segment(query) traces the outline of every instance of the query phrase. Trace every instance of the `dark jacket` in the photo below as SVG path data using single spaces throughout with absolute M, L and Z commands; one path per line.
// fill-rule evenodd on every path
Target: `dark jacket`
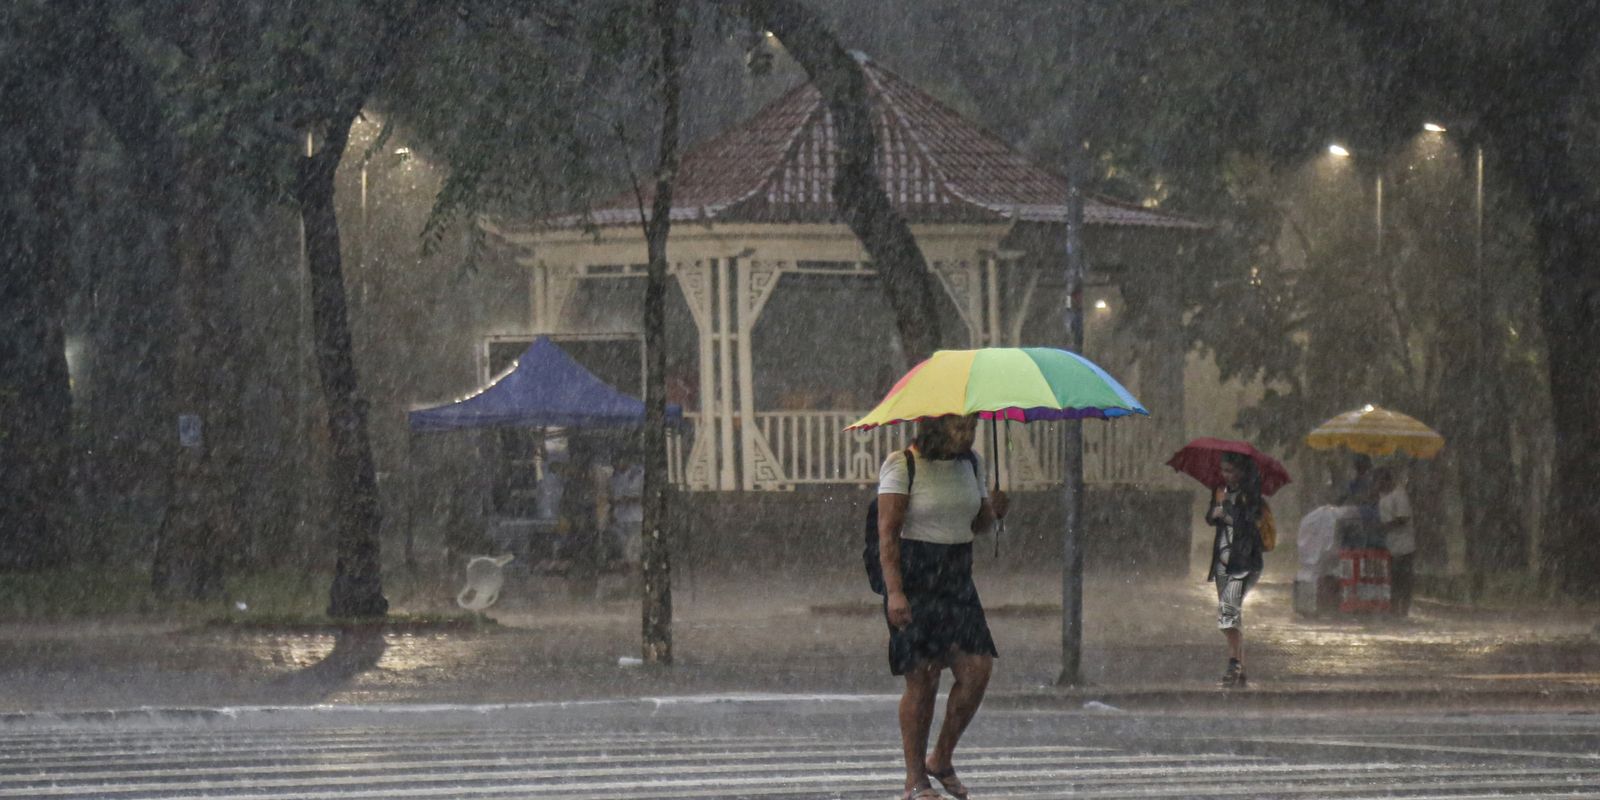
M 1234 538 L 1230 549 L 1227 570 L 1232 576 L 1247 572 L 1260 573 L 1264 566 L 1262 541 L 1258 523 L 1260 508 L 1251 513 L 1244 513 L 1242 509 L 1236 508 L 1234 501 L 1230 499 L 1220 504 L 1223 514 L 1234 520 Z M 1207 506 L 1206 521 L 1214 526 L 1215 532 L 1210 566 L 1207 572 L 1207 580 L 1214 580 L 1217 570 L 1218 554 L 1227 525 L 1223 522 L 1211 520 L 1211 510 L 1220 505 L 1213 501 Z

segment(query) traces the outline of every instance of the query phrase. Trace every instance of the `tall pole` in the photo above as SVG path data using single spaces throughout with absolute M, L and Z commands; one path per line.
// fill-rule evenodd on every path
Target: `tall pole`
M 310 384 L 314 367 L 313 338 L 311 334 L 311 308 L 307 232 L 304 217 L 297 214 L 299 236 L 298 267 L 296 274 L 296 327 L 294 339 L 295 344 L 296 382 L 295 426 L 302 461 L 298 476 L 296 533 L 311 529 L 313 476 L 319 471 L 312 467 L 320 453 L 313 444 L 313 427 Z M 304 156 L 309 158 L 315 155 L 315 133 L 308 129 L 305 136 Z
M 1383 252 L 1384 226 L 1384 211 L 1383 207 L 1384 197 L 1384 184 L 1381 172 L 1375 179 L 1375 199 L 1374 203 L 1375 227 L 1375 252 L 1379 257 Z
M 1494 319 L 1492 296 L 1484 260 L 1484 161 L 1482 147 L 1474 148 L 1474 269 L 1476 304 L 1478 312 L 1477 341 L 1478 364 L 1473 377 L 1475 404 L 1483 404 L 1493 397 L 1494 387 L 1490 376 L 1496 360 L 1491 354 Z M 1492 403 L 1488 409 L 1479 406 L 1469 419 L 1473 447 L 1467 458 L 1476 456 L 1477 466 L 1481 467 L 1492 460 L 1484 457 L 1484 447 L 1491 440 L 1489 415 L 1498 410 Z M 1477 531 L 1469 531 L 1468 535 L 1483 535 L 1490 517 L 1485 512 L 1493 494 L 1486 483 L 1474 480 Z M 1484 596 L 1486 572 L 1480 567 L 1488 558 L 1473 559 L 1469 550 L 1468 566 L 1471 577 L 1470 589 L 1475 602 Z
M 1068 420 L 1065 424 L 1065 448 L 1063 462 L 1062 615 L 1062 662 L 1057 684 L 1076 687 L 1081 681 L 1083 548 L 1081 527 L 1083 508 L 1082 433 L 1080 420 Z M 1085 269 L 1082 238 L 1083 216 L 1083 146 L 1076 87 L 1070 85 L 1067 92 L 1068 104 L 1064 134 L 1066 138 L 1067 214 L 1065 245 L 1065 279 L 1067 298 L 1063 313 L 1067 349 L 1082 353 L 1084 336 L 1082 303 Z M 1083 19 L 1079 3 L 1074 3 L 1068 41 L 1068 73 L 1074 81 L 1081 72 L 1075 68 L 1078 57 L 1078 27 Z
M 1484 155 L 1482 147 L 1475 147 L 1475 197 L 1474 201 L 1475 219 L 1475 266 L 1477 270 L 1481 286 L 1484 279 Z

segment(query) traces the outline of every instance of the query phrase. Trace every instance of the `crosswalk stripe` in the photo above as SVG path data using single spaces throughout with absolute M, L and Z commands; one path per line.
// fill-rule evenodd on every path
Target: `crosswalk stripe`
M 283 743 L 291 734 L 295 743 L 313 747 L 339 747 L 342 742 L 371 740 L 375 736 L 324 738 L 294 733 L 265 733 L 254 735 L 247 739 L 194 735 L 181 739 L 172 738 L 164 739 L 140 735 L 136 737 L 98 738 L 72 736 L 0 743 L 7 747 L 25 745 L 38 752 L 52 749 L 87 750 L 97 746 L 137 744 L 149 748 L 165 746 L 201 744 L 211 746 L 273 744 Z M 557 735 L 527 734 L 512 730 L 479 737 L 479 741 L 569 744 L 575 740 L 572 734 Z M 663 744 L 659 736 L 640 735 L 636 736 L 585 736 L 581 741 L 597 746 L 656 745 Z M 475 740 L 449 733 L 430 737 L 422 736 L 392 735 L 386 730 L 381 737 L 385 742 L 414 743 L 418 746 L 430 746 L 445 740 L 475 746 Z M 796 741 L 819 741 L 806 737 L 697 737 L 696 741 L 736 744 L 766 743 L 775 744 Z M 21 757 L 11 753 L 0 753 L 0 761 L 15 760 Z
M 15 731 L 0 739 L 0 798 L 151 800 L 158 798 L 226 798 L 230 800 L 419 800 L 519 798 L 574 800 L 725 800 L 733 798 L 880 799 L 898 795 L 900 749 L 884 738 L 806 736 L 556 732 L 522 727 L 378 726 L 299 731 L 291 728 L 144 730 L 134 727 L 84 731 L 44 729 L 32 738 Z M 1193 797 L 1375 798 L 1398 796 L 1452 800 L 1524 797 L 1600 797 L 1600 764 L 1593 753 L 1426 744 L 1397 737 L 1287 736 L 1228 740 L 1265 744 L 1326 748 L 1308 761 L 1188 750 L 1164 754 L 1073 744 L 978 745 L 961 748 L 962 778 L 987 800 L 1035 800 L 1058 797 L 1147 799 Z M 1388 750 L 1381 761 L 1351 763 L 1328 759 L 1328 753 L 1357 747 Z M 1406 753 L 1434 753 L 1486 758 L 1408 762 Z M 1564 766 L 1554 758 L 1578 759 Z
M 91 793 L 95 796 L 176 796 L 192 793 L 243 799 L 287 796 L 260 792 L 294 789 L 292 796 L 307 798 L 489 796 L 511 792 L 537 797 L 553 792 L 564 798 L 603 797 L 624 791 L 629 797 L 680 797 L 685 791 L 729 790 L 744 796 L 750 790 L 774 783 L 788 793 L 815 792 L 818 786 L 856 787 L 892 785 L 900 773 L 879 763 L 855 766 L 851 774 L 777 771 L 770 764 L 703 766 L 692 777 L 676 778 L 679 773 L 633 767 L 536 771 L 514 770 L 467 776 L 370 776 L 347 778 L 311 776 L 304 779 L 254 780 L 239 782 L 195 781 L 184 783 L 96 784 L 78 787 L 53 785 L 3 792 L 0 796 L 69 797 Z M 1389 789 L 1409 787 L 1440 789 L 1441 780 L 1455 780 L 1453 788 L 1498 789 L 1554 787 L 1573 789 L 1577 773 L 1555 769 L 1455 769 L 1394 765 L 1390 768 L 1351 769 L 1348 765 L 1258 765 L 1242 775 L 1239 766 L 1211 756 L 1196 766 L 1197 759 L 1147 758 L 1148 766 L 1122 769 L 1053 767 L 1020 769 L 1016 765 L 996 763 L 971 764 L 963 770 L 968 781 L 985 785 L 987 797 L 1005 797 L 995 790 L 1027 788 L 1031 798 L 1042 788 L 1071 786 L 1073 796 L 1105 797 L 1229 796 L 1261 793 L 1258 783 L 1269 782 L 1274 793 L 1304 795 L 1369 791 L 1377 783 Z M 1583 770 L 1583 775 L 1600 786 L 1600 770 Z M 449 784 L 424 787 L 420 783 Z
M 733 758 L 750 750 L 729 749 L 738 743 L 718 741 L 709 744 L 696 742 L 677 742 L 619 747 L 575 743 L 535 748 L 505 746 L 492 748 L 458 746 L 425 748 L 415 747 L 389 747 L 380 739 L 341 749 L 302 745 L 278 747 L 189 750 L 94 751 L 65 758 L 58 754 L 51 760 L 19 753 L 17 764 L 8 768 L 0 767 L 0 781 L 5 775 L 34 771 L 42 767 L 88 769 L 103 768 L 107 759 L 130 764 L 161 764 L 177 757 L 189 762 L 237 762 L 245 759 L 277 764 L 303 755 L 325 761 L 330 754 L 349 759 L 410 759 L 439 760 L 441 756 L 496 754 L 500 761 L 510 753 L 525 758 L 543 756 L 552 759 L 580 758 L 581 753 L 603 751 L 604 758 L 649 761 L 681 760 L 712 755 Z M 868 746 L 881 753 L 899 754 L 898 748 L 883 748 L 881 742 L 864 743 L 822 744 L 803 742 L 812 749 L 768 751 L 786 756 L 801 754 L 820 758 L 841 752 L 856 753 Z M 1061 754 L 1107 752 L 1104 748 L 1050 745 L 1040 746 L 963 749 L 971 755 L 1049 753 Z
M 1572 759 L 1596 761 L 1600 759 L 1600 754 L 1564 751 L 1521 750 L 1443 745 L 1431 745 L 1392 741 L 1387 737 L 1378 737 L 1371 739 L 1336 739 L 1317 737 L 1287 737 L 1271 740 L 1257 738 L 1244 740 L 1255 742 L 1290 743 L 1323 747 L 1365 748 L 1454 754 Z
M 394 760 L 373 760 L 344 764 L 313 763 L 183 768 L 149 768 L 129 771 L 126 764 L 108 765 L 102 770 L 65 770 L 41 769 L 0 777 L 0 787 L 42 784 L 60 785 L 121 780 L 235 775 L 308 774 L 333 776 L 342 773 L 379 772 L 390 775 L 396 772 L 451 771 L 464 772 L 470 769 L 505 771 L 514 768 L 544 767 L 578 775 L 580 767 L 615 764 L 621 760 L 634 766 L 609 769 L 617 773 L 650 770 L 657 774 L 707 772 L 730 768 L 706 762 L 722 762 L 750 765 L 746 768 L 813 767 L 839 769 L 876 768 L 895 761 L 901 751 L 897 749 L 856 748 L 851 751 L 818 754 L 767 752 L 687 754 L 666 759 L 652 759 L 642 766 L 639 758 L 622 759 L 612 755 L 535 759 L 508 758 L 456 759 L 417 764 Z M 964 753 L 964 762 L 971 769 L 998 766 L 1070 763 L 1076 765 L 1203 762 L 1207 758 L 1135 755 L 1078 757 L 1044 756 L 988 759 Z

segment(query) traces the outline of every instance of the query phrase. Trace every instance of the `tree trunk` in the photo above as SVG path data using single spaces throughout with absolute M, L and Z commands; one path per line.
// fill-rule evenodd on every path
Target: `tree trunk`
M 739 7 L 746 18 L 775 35 L 807 73 L 828 104 L 835 128 L 837 169 L 832 192 L 840 214 L 875 263 L 887 299 L 893 311 L 907 359 L 914 364 L 928 356 L 941 345 L 941 325 L 933 278 L 910 228 L 886 193 L 874 167 L 875 135 L 867 102 L 865 77 L 859 63 L 845 51 L 817 15 L 797 0 L 743 0 Z
M 1551 402 L 1556 445 L 1551 506 L 1545 538 L 1543 568 L 1565 595 L 1589 598 L 1600 596 L 1600 584 L 1593 579 L 1600 571 L 1600 537 L 1593 532 L 1600 523 L 1600 492 L 1595 492 L 1593 476 L 1600 475 L 1600 273 L 1595 267 L 1600 255 L 1600 208 L 1569 155 L 1570 142 L 1579 134 L 1563 119 L 1544 119 L 1542 125 L 1518 130 L 1518 139 L 1503 139 L 1507 172 L 1520 181 L 1532 208 L 1541 266 L 1540 308 L 1547 348 Z M 1509 452 L 1487 454 L 1502 468 L 1509 468 Z M 1479 476 L 1480 480 L 1499 480 L 1493 473 Z
M 0 150 L 11 156 L 0 184 L 5 190 L 0 199 L 0 363 L 0 499 L 0 570 L 31 570 L 60 566 L 69 556 L 62 519 L 69 493 L 69 446 L 71 435 L 72 401 L 64 343 L 64 330 L 69 232 L 64 197 L 71 181 L 76 145 L 64 121 L 52 109 L 54 90 L 22 84 L 39 75 L 8 69 L 12 74 L 0 85 L 12 90 L 0 116 L 6 130 L 15 132 Z
M 330 486 L 335 514 L 336 569 L 330 592 L 328 615 L 337 618 L 381 617 L 387 613 L 388 603 L 382 589 L 380 558 L 381 521 L 373 459 L 367 431 L 367 404 L 359 395 L 358 377 L 354 361 L 340 249 L 340 233 L 334 205 L 334 180 L 356 113 L 355 109 L 333 117 L 318 148 L 301 161 L 296 191 L 305 232 L 306 259 L 310 276 L 315 358 L 328 409 L 331 452 Z
M 184 160 L 178 178 L 173 184 L 175 199 L 172 211 L 180 224 L 168 228 L 170 249 L 175 261 L 174 314 L 178 329 L 171 386 L 177 417 L 169 434 L 180 439 L 171 470 L 172 482 L 166 517 L 158 538 L 152 571 L 153 589 L 202 601 L 222 596 L 224 565 L 234 529 L 232 511 L 238 496 L 229 487 L 218 445 L 228 431 L 226 405 L 237 398 L 229 396 L 219 377 L 225 369 L 226 354 L 218 322 L 223 313 L 216 285 L 225 279 L 229 254 L 219 227 L 217 195 L 213 183 L 222 172 L 208 159 L 193 154 Z
M 641 573 L 642 583 L 642 658 L 648 664 L 672 664 L 671 530 L 667 527 L 668 497 L 665 414 L 666 406 L 665 376 L 666 368 L 665 299 L 668 270 L 667 251 L 673 190 L 678 170 L 682 65 L 680 59 L 678 0 L 656 0 L 652 7 L 654 22 L 661 40 L 660 64 L 663 117 L 652 206 L 646 228 L 648 263 L 644 310 L 644 331 L 646 355 L 645 416 L 641 445 L 644 470 Z

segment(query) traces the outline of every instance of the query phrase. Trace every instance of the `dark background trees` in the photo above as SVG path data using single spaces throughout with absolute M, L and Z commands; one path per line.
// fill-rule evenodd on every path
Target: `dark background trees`
M 426 294 L 498 269 L 470 231 L 480 211 L 536 216 L 625 190 L 637 165 L 654 163 L 660 125 L 648 2 L 474 2 L 451 5 L 351 0 L 312 9 L 183 0 L 119 4 L 17 2 L 1 13 L 9 164 L 0 230 L 0 480 L 9 499 L 0 516 L 6 566 L 30 569 L 141 552 L 176 593 L 215 596 L 227 568 L 327 545 L 345 558 L 343 612 L 373 613 L 383 592 L 373 574 L 385 525 L 384 466 L 401 461 L 395 419 L 362 420 L 373 393 L 395 395 L 408 353 L 425 350 Z M 1419 466 L 1415 478 L 1460 496 L 1469 565 L 1482 574 L 1520 566 L 1534 550 L 1534 533 L 1518 512 L 1544 484 L 1543 442 L 1554 442 L 1556 492 L 1538 552 L 1567 592 L 1588 594 L 1600 547 L 1585 529 L 1600 512 L 1584 481 L 1600 467 L 1595 403 L 1595 148 L 1582 133 L 1593 123 L 1595 9 L 1579 1 L 1278 4 L 1261 1 L 1090 3 L 1076 16 L 1054 2 L 684 3 L 694 42 L 684 59 L 683 139 L 691 143 L 743 116 L 807 71 L 847 100 L 851 79 L 826 34 L 866 51 L 1048 164 L 1085 153 L 1093 188 L 1217 221 L 1176 272 L 1132 271 L 1121 277 L 1133 330 L 1166 298 L 1180 298 L 1189 338 L 1227 377 L 1261 385 L 1263 398 L 1239 418 L 1247 434 L 1291 450 L 1311 424 L 1366 399 L 1397 406 L 1435 423 L 1452 442 L 1441 464 Z M 929 348 L 926 269 L 892 223 L 866 214 L 855 227 L 890 244 L 880 252 L 903 336 Z M 427 165 L 410 217 L 430 216 L 421 240 L 371 221 L 346 185 Z M 1336 137 L 1356 151 L 1342 190 L 1310 185 L 1323 147 Z M 1471 173 L 1479 147 L 1487 162 L 1483 270 L 1478 269 Z M 1383 247 L 1372 229 L 1373 183 L 1386 185 Z M 139 504 L 161 510 L 132 533 L 113 518 Z M 179 446 L 178 414 L 202 420 L 197 447 Z M 1084 110 L 1073 141 L 1061 137 L 1070 94 Z M 748 53 L 777 52 L 771 72 L 751 71 Z M 1419 139 L 1422 121 L 1444 122 L 1444 135 Z M 1079 69 L 1064 61 L 1069 35 L 1080 44 Z M 88 352 L 69 370 L 69 336 Z M 300 262 L 300 215 L 311 257 Z
M 1572 88 L 1587 85 L 1594 26 L 1572 3 L 1486 3 L 1282 4 L 1231 0 L 1212 4 L 1090 3 L 1079 41 L 1082 70 L 1064 68 L 1067 15 L 1055 4 L 915 2 L 858 5 L 824 2 L 850 45 L 868 50 L 1042 160 L 1064 166 L 1068 147 L 1086 149 L 1093 188 L 1218 221 L 1218 226 L 1175 271 L 1133 271 L 1122 285 L 1134 331 L 1162 293 L 1181 298 L 1191 343 L 1215 362 L 1223 378 L 1261 386 L 1264 396 L 1238 418 L 1242 433 L 1293 453 L 1307 429 L 1338 411 L 1370 401 L 1407 409 L 1441 428 L 1451 443 L 1442 462 L 1413 466 L 1423 496 L 1458 495 L 1468 566 L 1479 574 L 1517 570 L 1535 550 L 1523 510 L 1544 501 L 1545 386 L 1575 409 L 1552 417 L 1562 449 L 1553 513 L 1566 520 L 1595 520 L 1592 495 L 1577 485 L 1590 473 L 1589 387 L 1568 383 L 1586 351 L 1586 244 L 1594 173 L 1571 126 L 1585 108 Z M 1552 527 L 1540 550 L 1571 591 L 1600 563 L 1575 532 Z M 1352 149 L 1343 201 L 1328 203 L 1331 184 L 1309 184 L 1310 172 L 1331 167 L 1323 149 L 1337 139 Z M 1486 154 L 1486 238 L 1481 282 L 1474 251 L 1473 160 L 1480 145 Z M 1058 134 L 1071 90 L 1085 107 L 1082 141 L 1064 142 Z M 1375 181 L 1385 179 L 1385 247 L 1377 247 L 1374 225 Z M 1528 304 L 1536 264 L 1544 278 L 1542 308 Z M 1436 504 L 1428 516 L 1436 535 L 1448 509 Z M 1443 123 L 1446 133 L 1423 135 L 1423 122 Z

